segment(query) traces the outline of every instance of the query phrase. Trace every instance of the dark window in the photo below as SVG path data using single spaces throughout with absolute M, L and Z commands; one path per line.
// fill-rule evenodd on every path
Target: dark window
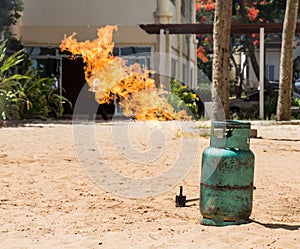
M 27 53 L 31 56 L 45 55 L 54 56 L 56 55 L 57 48 L 53 47 L 26 47 L 25 49 L 26 53 Z
M 186 82 L 187 71 L 187 67 L 184 63 L 182 66 L 182 82 Z
M 190 87 L 193 87 L 194 83 L 194 69 L 191 69 L 190 72 Z
M 125 56 L 134 54 L 151 52 L 151 49 L 148 47 L 123 47 L 125 48 L 120 48 L 121 52 L 120 53 L 121 56 Z
M 269 65 L 269 71 L 268 69 L 269 73 L 268 76 L 269 80 L 274 80 L 275 70 L 275 65 Z
M 177 79 L 178 75 L 178 74 L 177 70 L 178 72 L 177 66 L 178 68 L 178 61 L 173 58 L 171 60 L 171 74 L 172 78 L 173 78 Z
M 150 51 L 151 53 L 151 47 L 135 47 L 131 46 L 133 47 L 115 47 L 113 51 L 113 55 L 115 56 L 119 56 L 127 60 L 127 65 L 131 65 L 135 63 L 137 63 L 141 65 L 141 67 L 145 66 L 146 68 L 150 69 L 150 67 L 151 59 L 150 61 L 151 56 Z
M 32 66 L 40 71 L 39 72 L 39 73 L 41 77 L 50 77 L 52 73 L 53 74 L 57 74 L 59 72 L 58 65 L 58 61 L 55 59 L 32 59 Z
M 50 77 L 53 73 L 54 75 L 56 74 L 60 71 L 59 67 L 59 61 L 56 57 L 56 56 L 59 52 L 59 48 L 53 47 L 25 47 L 25 52 L 28 54 L 32 61 L 32 67 L 38 70 L 41 77 Z
M 185 14 L 186 9 L 186 5 L 185 1 L 187 0 L 181 0 L 181 15 L 185 17 L 186 13 Z
M 119 56 L 120 54 L 120 49 L 115 47 L 114 46 L 113 53 L 114 56 Z

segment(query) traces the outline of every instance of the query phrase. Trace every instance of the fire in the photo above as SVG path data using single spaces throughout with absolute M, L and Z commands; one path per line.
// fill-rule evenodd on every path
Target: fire
M 89 86 L 89 90 L 95 89 L 95 99 L 99 104 L 110 103 L 116 98 L 123 110 L 124 115 L 130 117 L 140 120 L 189 120 L 192 118 L 184 111 L 175 112 L 173 107 L 167 101 L 162 90 L 157 89 L 155 82 L 151 77 L 154 72 L 145 68 L 136 63 L 132 65 L 126 65 L 126 61 L 120 57 L 113 56 L 113 52 L 114 44 L 112 40 L 113 36 L 113 32 L 118 30 L 117 26 L 106 26 L 98 29 L 98 38 L 92 41 L 77 42 L 75 33 L 68 37 L 65 35 L 60 45 L 62 51 L 66 50 L 72 53 L 76 58 L 76 55 L 81 55 L 86 65 L 84 69 L 86 80 Z

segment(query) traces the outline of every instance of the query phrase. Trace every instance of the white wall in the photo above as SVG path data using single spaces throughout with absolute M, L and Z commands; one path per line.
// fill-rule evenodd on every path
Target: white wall
M 122 44 L 146 44 L 153 47 L 155 42 L 155 35 L 149 35 L 138 26 L 138 24 L 146 23 L 154 23 L 154 18 L 153 13 L 156 8 L 156 0 L 126 0 L 122 1 L 118 0 L 24 0 L 24 12 L 20 24 L 20 35 L 23 41 L 26 46 L 58 46 L 63 38 L 64 34 L 70 35 L 74 32 L 78 33 L 77 38 L 80 41 L 95 39 L 97 35 L 97 28 L 107 25 L 118 25 L 119 29 L 118 33 L 114 35 L 114 42 Z
M 60 25 L 67 26 L 96 25 L 101 26 L 109 24 L 130 25 L 144 23 L 154 23 L 153 13 L 156 7 L 156 0 L 23 0 L 25 9 L 23 14 L 22 21 L 22 26 L 62 26 Z
M 280 51 L 269 51 L 265 56 L 265 63 L 266 67 L 270 65 L 274 65 L 275 66 L 274 75 L 274 80 L 279 80 L 280 62 Z M 267 74 L 267 69 L 265 69 L 266 71 Z M 265 76 L 268 78 L 268 75 Z
M 265 67 L 270 66 L 268 65 L 273 65 L 275 66 L 274 75 L 274 80 L 279 80 L 280 72 L 280 64 L 281 50 L 276 49 L 272 50 L 267 50 L 265 54 Z M 251 65 L 251 63 L 249 63 L 250 65 L 250 69 L 249 78 L 250 82 L 258 82 L 258 80 L 255 75 Z M 300 56 L 300 48 L 296 47 L 294 51 L 293 50 L 293 55 L 294 59 L 298 56 Z M 259 64 L 259 57 L 258 53 L 256 53 L 256 57 Z M 268 73 L 266 67 L 265 69 L 265 73 Z M 267 75 L 266 76 L 268 79 Z
M 151 47 L 154 51 L 158 51 L 157 39 L 157 35 L 150 35 L 140 28 L 138 24 L 148 24 L 155 23 L 156 19 L 154 14 L 158 0 L 24 0 L 24 10 L 20 24 L 20 35 L 25 46 L 52 46 L 57 47 L 61 42 L 65 35 L 70 35 L 74 32 L 78 33 L 76 37 L 78 41 L 92 40 L 97 37 L 97 28 L 107 25 L 118 25 L 118 31 L 112 36 L 116 46 L 146 46 Z M 186 35 L 182 35 L 181 51 L 180 55 L 188 59 L 196 66 L 196 44 L 190 44 L 190 54 L 188 47 L 190 41 L 186 39 Z M 176 7 L 169 1 L 167 5 L 169 13 L 171 14 L 171 22 L 177 23 L 185 20 L 177 20 L 182 18 L 177 17 Z M 171 53 L 177 55 L 179 49 L 178 36 L 171 35 Z M 186 1 L 186 7 L 194 5 L 194 0 L 187 0 Z M 183 65 L 179 65 L 179 73 Z M 186 77 L 187 80 L 192 77 Z M 191 1 L 191 5 L 187 3 Z M 195 20 L 191 16 L 189 18 Z

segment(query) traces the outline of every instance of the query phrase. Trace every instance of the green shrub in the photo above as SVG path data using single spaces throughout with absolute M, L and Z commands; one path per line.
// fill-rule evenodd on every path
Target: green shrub
M 40 118 L 44 119 L 51 118 L 58 118 L 62 115 L 63 109 L 62 102 L 68 102 L 71 106 L 71 103 L 64 97 L 57 94 L 58 90 L 57 88 L 51 89 L 54 83 L 54 78 L 42 78 L 37 74 L 36 70 L 30 69 L 24 74 L 29 77 L 21 81 L 20 86 L 16 92 L 19 96 L 19 102 L 18 102 L 20 117 L 21 119 Z
M 300 99 L 292 98 L 292 102 L 291 105 L 294 106 L 300 106 Z
M 41 78 L 36 69 L 29 69 L 22 75 L 17 73 L 17 67 L 24 59 L 24 54 L 22 50 L 16 52 L 10 56 L 6 56 L 6 40 L 0 46 L 0 119 L 29 119 L 40 118 L 44 119 L 51 118 L 57 118 L 62 114 L 63 110 L 62 102 L 64 101 L 72 105 L 66 98 L 57 94 L 57 89 L 51 89 L 51 87 L 54 83 L 54 79 L 50 78 Z
M 181 83 L 181 82 L 174 80 L 171 83 L 171 90 L 172 94 L 168 96 L 168 102 L 174 107 L 176 111 L 183 109 L 187 109 L 188 113 L 189 112 L 189 110 L 196 120 L 197 119 L 199 118 L 197 101 L 199 101 L 199 99 L 195 93 L 186 86 Z
M 265 119 L 270 120 L 275 120 L 276 118 L 276 111 L 278 98 L 276 97 L 268 97 L 265 99 L 264 106 L 264 111 Z M 243 120 L 254 120 L 259 118 L 259 106 L 255 106 L 247 111 L 241 111 L 238 113 L 232 113 L 230 118 L 232 119 Z

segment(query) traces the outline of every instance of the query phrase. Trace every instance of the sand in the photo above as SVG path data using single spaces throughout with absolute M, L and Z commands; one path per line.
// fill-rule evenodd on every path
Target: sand
M 191 122 L 187 124 L 168 122 L 164 123 L 156 122 L 144 123 L 129 121 L 99 122 L 95 124 L 80 124 L 75 127 L 69 122 L 23 124 L 19 127 L 0 128 L 1 191 L 0 196 L 0 248 L 299 248 L 300 242 L 300 125 L 253 122 L 252 127 L 258 130 L 258 138 L 251 139 L 251 149 L 255 155 L 254 200 L 250 223 L 237 226 L 217 227 L 199 225 L 200 214 L 198 201 L 190 202 L 188 207 L 176 208 L 174 200 L 179 191 L 179 186 L 183 185 L 184 193 L 188 199 L 199 197 L 199 181 L 202 151 L 209 146 L 209 122 Z M 172 171 L 174 165 L 179 168 Z

